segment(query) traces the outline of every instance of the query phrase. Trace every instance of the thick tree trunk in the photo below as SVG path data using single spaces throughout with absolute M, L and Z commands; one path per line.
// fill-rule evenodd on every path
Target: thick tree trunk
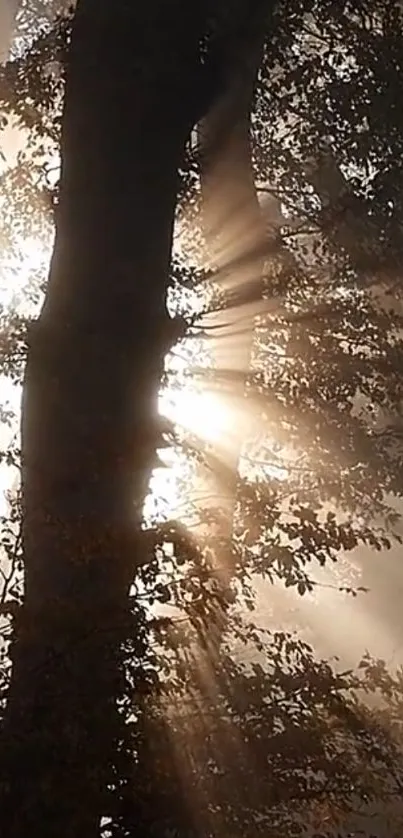
M 165 302 L 179 163 L 192 120 L 187 86 L 196 61 L 198 35 L 179 8 L 187 4 L 156 2 L 140 7 L 120 0 L 80 0 L 73 31 L 63 122 L 61 192 L 57 213 L 56 238 L 45 305 L 31 339 L 24 389 L 22 436 L 23 460 L 23 500 L 26 595 L 14 646 L 12 682 L 2 741 L 0 833 L 7 838 L 94 838 L 98 834 L 106 783 L 120 729 L 116 705 L 121 679 L 120 648 L 127 629 L 129 589 L 141 548 L 136 542 L 156 439 L 157 396 L 165 352 L 169 345 L 169 322 Z
M 13 653 L 13 675 L 0 746 L 0 833 L 8 838 L 96 838 L 105 808 L 105 794 L 121 729 L 117 707 L 122 682 L 121 645 L 129 629 L 129 589 L 141 553 L 140 524 L 156 442 L 157 397 L 165 353 L 170 345 L 170 324 L 165 301 L 177 188 L 177 172 L 189 130 L 205 111 L 198 101 L 199 44 L 210 10 L 222 5 L 226 16 L 228 3 L 151 0 L 144 4 L 122 0 L 79 0 L 73 29 L 63 122 L 61 190 L 57 216 L 55 245 L 44 308 L 31 338 L 24 390 L 22 434 L 24 539 L 26 599 L 19 617 Z
M 235 37 L 230 45 L 227 64 L 231 71 L 231 78 L 226 90 L 213 106 L 200 125 L 201 178 L 202 208 L 207 255 L 218 287 L 223 294 L 223 306 L 217 314 L 210 316 L 208 324 L 213 339 L 212 354 L 221 396 L 231 414 L 231 426 L 217 444 L 215 455 L 216 470 L 208 475 L 206 496 L 211 498 L 212 505 L 221 507 L 223 514 L 217 534 L 221 546 L 217 556 L 220 577 L 225 587 L 230 583 L 234 572 L 231 547 L 239 465 L 243 448 L 251 431 L 251 417 L 247 415 L 246 386 L 251 366 L 256 316 L 261 311 L 264 270 L 269 254 L 268 222 L 263 216 L 256 192 L 252 160 L 250 125 L 253 96 L 262 55 L 267 10 L 262 5 L 249 20 L 249 30 Z

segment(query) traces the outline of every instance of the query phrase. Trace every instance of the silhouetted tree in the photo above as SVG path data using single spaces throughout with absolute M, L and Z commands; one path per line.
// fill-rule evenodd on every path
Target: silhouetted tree
M 173 328 L 165 303 L 179 167 L 190 130 L 207 109 L 217 83 L 214 42 L 252 12 L 235 3 L 220 6 L 154 3 L 129 9 L 128 4 L 81 0 L 74 14 L 68 60 L 61 133 L 61 178 L 56 217 L 56 238 L 44 304 L 39 318 L 31 329 L 24 383 L 22 430 L 22 505 L 25 593 L 13 646 L 13 671 L 2 736 L 2 827 L 10 837 L 38 833 L 52 835 L 98 834 L 113 753 L 121 733 L 117 703 L 122 683 L 122 643 L 134 631 L 128 595 L 135 570 L 142 558 L 141 533 L 142 512 L 158 438 L 157 399 L 165 355 L 174 338 Z M 162 143 L 161 126 L 170 124 Z

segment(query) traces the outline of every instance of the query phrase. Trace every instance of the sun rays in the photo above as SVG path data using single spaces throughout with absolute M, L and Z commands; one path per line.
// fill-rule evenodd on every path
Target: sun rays
M 225 538 L 230 537 L 234 507 L 233 483 L 228 485 L 228 475 L 281 481 L 285 488 L 297 460 L 285 448 L 263 435 L 259 442 L 254 435 L 256 414 L 253 399 L 246 398 L 247 369 L 241 359 L 246 357 L 242 343 L 251 341 L 249 331 L 253 325 L 242 304 L 228 311 L 224 308 L 211 319 L 204 313 L 201 289 L 196 294 L 188 295 L 188 306 L 201 318 L 192 331 L 202 337 L 190 337 L 168 363 L 173 373 L 172 382 L 161 391 L 159 403 L 160 412 L 171 420 L 183 434 L 188 435 L 195 452 L 195 462 L 189 461 L 187 449 L 167 448 L 160 451 L 160 461 L 153 473 L 150 496 L 146 505 L 146 514 L 156 519 L 178 517 L 190 523 L 194 532 L 199 527 L 200 509 L 221 507 L 226 515 Z M 305 626 L 311 637 L 351 658 L 352 648 L 358 649 L 369 643 L 371 634 L 371 596 L 352 601 L 351 606 L 341 601 L 343 597 L 334 590 L 334 572 L 330 569 L 320 575 L 323 582 L 331 587 L 318 587 L 313 608 L 311 598 L 298 599 L 293 590 L 284 591 L 281 587 L 273 588 L 266 582 L 259 583 L 258 613 L 269 622 L 272 603 L 277 618 L 281 612 L 291 617 L 296 608 L 296 619 Z M 31 280 L 37 283 L 45 277 L 49 261 L 50 247 L 31 239 L 21 240 L 18 257 L 14 263 L 6 265 L 1 300 L 5 307 L 32 305 L 32 301 L 26 304 L 24 296 Z M 20 389 L 5 380 L 1 385 L 2 401 L 9 403 L 18 421 Z M 346 632 L 340 632 L 326 619 L 331 610 L 338 611 L 345 614 Z M 391 636 L 379 625 L 377 650 L 390 648 Z M 6 467 L 0 466 L 0 487 L 3 492 L 9 488 L 10 472 Z M 1 443 L 5 448 L 17 428 L 14 423 L 12 434 L 6 427 L 2 433 Z M 208 453 L 207 466 L 200 470 L 200 454 Z M 351 639 L 353 630 L 355 634 L 354 645 Z M 203 331 L 205 325 L 214 327 Z
M 206 390 L 193 391 L 189 388 L 176 393 L 162 392 L 160 403 L 162 413 L 194 435 L 208 443 L 221 446 L 225 444 L 225 440 L 230 434 L 234 419 L 230 404 L 217 394 Z
M 263 287 L 254 281 L 262 263 L 253 255 L 234 264 L 234 252 L 239 255 L 241 235 L 231 237 L 231 252 L 220 251 L 222 288 L 227 294 L 212 312 L 207 311 L 203 294 L 213 296 L 209 285 L 194 292 L 183 291 L 177 302 L 184 308 L 184 297 L 189 312 L 196 317 L 191 336 L 174 349 L 171 358 L 167 359 L 168 379 L 160 393 L 159 411 L 177 427 L 179 441 L 190 440 L 188 446 L 181 444 L 162 449 L 151 479 L 150 494 L 145 507 L 145 517 L 158 521 L 176 517 L 188 524 L 193 534 L 200 532 L 202 512 L 221 508 L 224 513 L 220 521 L 225 546 L 217 560 L 225 565 L 226 577 L 231 579 L 230 549 L 236 500 L 235 491 L 237 478 L 283 483 L 285 493 L 293 470 L 298 466 L 296 455 L 267 433 L 256 434 L 259 407 L 247 393 L 256 319 L 259 314 L 275 313 L 275 302 L 257 298 Z M 255 619 L 259 624 L 299 628 L 324 654 L 338 652 L 343 661 L 352 663 L 371 640 L 374 622 L 369 599 L 346 601 L 337 591 L 333 569 L 319 573 L 319 584 L 313 597 L 300 598 L 295 591 L 261 580 L 253 583 L 257 595 Z M 41 298 L 40 286 L 46 276 L 51 248 L 28 238 L 21 241 L 17 258 L 5 265 L 4 280 L 0 289 L 1 305 L 31 314 L 38 309 Z M 214 691 L 214 675 L 204 655 L 198 675 L 203 690 Z M 377 628 L 376 651 L 386 657 L 391 644 L 390 632 L 380 624 Z M 12 401 L 14 411 L 18 416 L 20 391 L 5 382 L 1 393 Z M 273 341 L 269 346 L 276 359 L 281 358 L 285 351 Z M 0 489 L 8 488 L 8 474 L 0 469 Z M 351 569 L 347 559 L 346 576 Z M 208 649 L 208 634 L 204 638 Z M 264 409 L 270 411 L 270 403 Z

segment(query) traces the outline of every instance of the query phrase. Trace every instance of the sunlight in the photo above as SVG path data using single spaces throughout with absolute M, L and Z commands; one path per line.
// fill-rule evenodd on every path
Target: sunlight
M 221 397 L 214 393 L 204 390 L 197 391 L 188 389 L 173 391 L 166 391 L 162 393 L 160 401 L 160 409 L 163 414 L 182 427 L 205 442 L 212 444 L 221 444 L 225 436 L 230 432 L 233 421 L 233 416 L 230 405 Z
M 160 413 L 169 419 L 182 430 L 191 435 L 196 447 L 199 440 L 200 449 L 204 443 L 225 460 L 231 447 L 231 429 L 234 423 L 234 414 L 226 400 L 209 391 L 178 387 L 161 390 L 159 402 Z M 180 516 L 182 520 L 195 514 L 198 500 L 203 492 L 203 481 L 200 475 L 196 477 L 194 464 L 190 463 L 186 453 L 172 447 L 158 451 L 160 463 L 153 471 L 150 486 L 150 493 L 145 505 L 146 520 Z
M 157 452 L 162 464 L 153 469 L 150 484 L 150 490 L 144 506 L 144 516 L 147 523 L 177 516 L 183 504 L 183 494 L 182 485 L 188 473 L 191 481 L 190 467 L 186 459 L 186 455 L 179 452 L 173 448 L 169 448 Z
M 184 342 L 170 367 L 179 382 L 162 390 L 159 399 L 159 412 L 196 440 L 210 447 L 219 460 L 235 463 L 238 451 L 240 475 L 245 477 L 286 481 L 294 463 L 284 450 L 279 454 L 273 441 L 266 438 L 256 445 L 249 440 L 252 419 L 250 402 L 243 399 L 234 399 L 230 389 L 223 393 L 209 390 L 191 383 L 189 372 L 197 361 L 200 344 L 193 353 L 190 340 Z M 300 598 L 294 589 L 288 590 L 281 586 L 271 587 L 269 599 L 267 583 L 256 580 L 257 601 L 256 620 L 264 625 L 290 620 L 297 625 L 305 624 L 304 634 L 325 652 L 339 651 L 346 662 L 364 647 L 371 632 L 371 618 L 368 599 L 364 598 L 354 602 L 344 601 L 330 583 L 335 579 L 329 568 L 322 575 L 325 586 L 317 589 L 314 597 Z M 172 447 L 158 452 L 159 462 L 153 471 L 149 493 L 144 510 L 146 519 L 154 521 L 172 517 L 188 520 L 200 501 L 205 505 L 203 488 L 184 452 Z M 38 310 L 42 297 L 40 286 L 47 274 L 52 244 L 25 237 L 18 244 L 18 253 L 3 261 L 0 277 L 0 307 L 30 315 Z M 3 376 L 0 381 L 1 406 L 15 414 L 11 424 L 0 423 L 0 449 L 4 452 L 16 437 L 19 419 L 21 388 Z M 0 515 L 7 512 L 7 493 L 17 485 L 15 471 L 3 460 L 0 464 Z M 383 655 L 392 643 L 381 624 L 378 628 L 379 650 Z M 332 613 L 340 616 L 345 624 L 345 631 L 341 631 L 339 622 L 327 619 Z M 241 439 L 247 444 L 241 454 L 239 447 Z M 218 492 L 210 503 L 218 504 Z M 231 343 L 230 357 L 235 362 Z M 224 342 L 228 345 L 229 333 Z M 198 299 L 190 301 L 197 305 Z M 269 616 L 273 606 L 274 614 Z
M 35 316 L 39 310 L 42 301 L 41 284 L 47 276 L 51 252 L 52 243 L 32 238 L 21 238 L 17 246 L 17 250 L 8 256 L 3 256 L 0 274 L 0 306 L 5 309 L 9 309 L 30 317 Z
M 21 238 L 14 253 L 9 256 L 3 254 L 3 258 L 0 273 L 0 310 L 30 317 L 35 316 L 42 302 L 42 294 L 39 286 L 47 274 L 52 244 L 33 238 Z M 19 477 L 15 467 L 9 465 L 6 454 L 11 445 L 17 441 L 19 436 L 20 407 L 21 403 L 21 386 L 5 375 L 0 375 L 0 407 L 2 414 L 0 418 L 0 515 L 6 514 L 8 505 L 7 496 L 9 492 L 13 492 L 18 488 Z

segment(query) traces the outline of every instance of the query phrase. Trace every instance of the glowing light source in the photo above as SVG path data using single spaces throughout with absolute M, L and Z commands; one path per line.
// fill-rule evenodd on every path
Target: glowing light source
M 161 395 L 160 406 L 161 412 L 173 421 L 203 440 L 211 444 L 220 442 L 225 434 L 229 432 L 233 416 L 230 407 L 224 399 L 214 393 L 206 391 L 183 390 L 167 391 Z

